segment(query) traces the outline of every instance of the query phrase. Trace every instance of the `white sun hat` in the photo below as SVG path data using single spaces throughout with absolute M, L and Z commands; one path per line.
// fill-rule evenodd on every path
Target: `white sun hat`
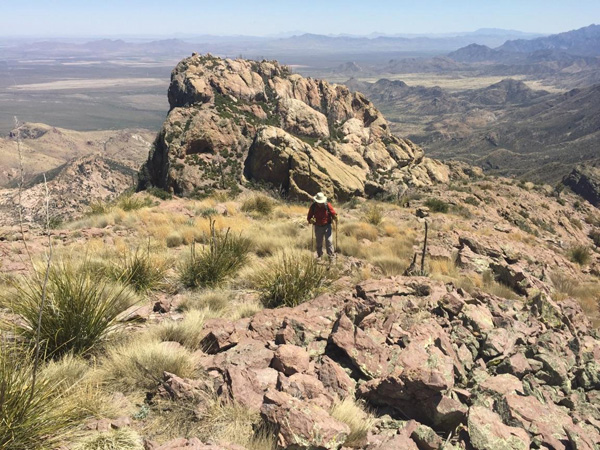
M 321 192 L 320 192 L 314 197 L 313 198 L 316 203 L 320 203 L 323 204 L 327 203 L 327 197 Z

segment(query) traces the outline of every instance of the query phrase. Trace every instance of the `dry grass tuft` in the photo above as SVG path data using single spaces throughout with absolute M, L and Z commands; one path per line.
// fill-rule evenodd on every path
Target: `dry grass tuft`
M 357 402 L 353 397 L 347 397 L 341 401 L 337 401 L 332 408 L 331 413 L 332 417 L 348 425 L 350 429 L 350 433 L 344 443 L 344 446 L 358 448 L 365 444 L 368 432 L 372 429 L 375 423 L 375 417 L 365 408 L 364 404 Z
M 349 222 L 351 223 L 346 223 L 340 226 L 340 230 L 342 234 L 356 238 L 358 240 L 366 239 L 372 242 L 376 241 L 378 237 L 378 232 L 377 228 L 373 225 L 369 223 L 361 222 Z
M 196 375 L 195 361 L 190 351 L 183 347 L 173 343 L 163 342 L 151 337 L 143 336 L 135 340 L 117 345 L 109 349 L 101 367 L 99 376 L 108 385 L 118 389 L 131 389 L 150 390 L 156 387 L 165 370 L 181 377 L 192 377 Z
M 152 332 L 158 339 L 164 342 L 168 341 L 173 342 L 178 342 L 189 350 L 194 351 L 200 348 L 200 342 L 203 336 L 203 330 L 204 323 L 207 317 L 205 311 L 193 310 L 186 313 L 182 321 L 173 321 L 171 320 L 165 321 L 156 327 Z
M 74 446 L 72 450 L 142 450 L 146 447 L 144 447 L 142 438 L 133 430 L 126 428 L 118 429 L 100 433 L 96 433 L 83 439 Z
M 560 301 L 570 297 L 578 300 L 581 305 L 583 310 L 591 317 L 597 317 L 600 309 L 600 284 L 593 282 L 583 282 L 560 273 L 551 273 L 550 278 L 555 289 L 553 296 L 555 300 Z

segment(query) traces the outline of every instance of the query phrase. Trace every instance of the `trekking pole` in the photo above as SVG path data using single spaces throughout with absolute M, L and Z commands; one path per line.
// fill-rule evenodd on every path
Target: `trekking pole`
M 312 228 L 311 237 L 311 252 L 314 253 L 314 248 L 315 230 L 315 225 L 313 224 L 311 224 L 311 230 Z

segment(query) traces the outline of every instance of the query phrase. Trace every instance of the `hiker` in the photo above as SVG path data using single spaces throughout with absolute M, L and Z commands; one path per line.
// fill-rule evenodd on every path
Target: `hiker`
M 323 238 L 326 237 L 326 247 L 327 253 L 330 259 L 335 259 L 332 234 L 332 222 L 337 222 L 338 218 L 336 212 L 330 203 L 328 203 L 327 198 L 321 191 L 313 198 L 314 202 L 309 209 L 307 219 L 309 223 L 313 225 L 316 238 L 317 257 L 321 258 L 323 254 Z

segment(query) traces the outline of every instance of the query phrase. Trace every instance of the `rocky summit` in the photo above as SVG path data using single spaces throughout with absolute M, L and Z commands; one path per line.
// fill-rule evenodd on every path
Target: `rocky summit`
M 423 150 L 413 143 L 392 134 L 384 117 L 362 94 L 350 92 L 346 87 L 294 74 L 291 69 L 276 62 L 222 59 L 208 55 L 194 55 L 180 62 L 172 73 L 168 95 L 171 110 L 140 173 L 140 187 L 155 186 L 180 195 L 193 195 L 236 186 L 243 180 L 268 183 L 296 199 L 307 200 L 321 190 L 328 196 L 344 201 L 354 195 L 373 196 L 381 192 L 394 193 L 409 185 L 420 186 L 448 180 L 448 170 L 443 164 L 424 157 Z

